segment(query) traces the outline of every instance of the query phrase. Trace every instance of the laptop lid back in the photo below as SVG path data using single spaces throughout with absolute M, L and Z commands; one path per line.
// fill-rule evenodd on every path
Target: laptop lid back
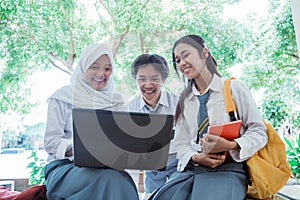
M 82 167 L 107 167 L 122 170 L 126 169 L 155 170 L 164 169 L 166 165 L 167 161 L 170 144 L 172 138 L 173 120 L 173 115 L 157 114 L 153 114 L 130 112 L 116 111 L 85 109 L 75 108 L 73 111 L 73 119 L 74 165 Z

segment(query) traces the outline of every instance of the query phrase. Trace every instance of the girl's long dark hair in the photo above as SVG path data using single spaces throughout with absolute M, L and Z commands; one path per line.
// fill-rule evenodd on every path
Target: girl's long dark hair
M 203 48 L 205 48 L 206 47 L 204 39 L 197 35 L 195 35 L 189 34 L 191 35 L 186 35 L 182 37 L 174 43 L 172 51 L 172 58 L 173 66 L 175 70 L 178 77 L 179 77 L 179 73 L 177 67 L 174 51 L 174 50 L 178 44 L 183 43 L 190 45 L 198 50 L 199 56 L 203 58 Z M 195 80 L 189 80 L 186 88 L 184 89 L 179 97 L 179 100 L 176 108 L 175 117 L 175 123 L 183 111 L 184 110 L 184 106 L 183 102 L 185 97 L 192 91 L 192 85 L 194 81 Z M 206 65 L 211 74 L 215 74 L 221 77 L 220 73 L 217 70 L 217 63 L 214 57 L 209 52 L 208 56 L 206 59 Z

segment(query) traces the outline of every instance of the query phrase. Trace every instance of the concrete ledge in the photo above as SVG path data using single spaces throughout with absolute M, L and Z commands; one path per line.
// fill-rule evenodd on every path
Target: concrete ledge
M 283 199 L 290 200 L 299 200 L 300 198 L 300 185 L 287 185 L 283 187 L 277 194 L 277 196 L 279 196 L 283 198 Z

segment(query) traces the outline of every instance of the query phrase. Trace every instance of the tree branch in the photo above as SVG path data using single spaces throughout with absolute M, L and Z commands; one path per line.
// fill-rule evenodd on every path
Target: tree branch
M 299 59 L 299 56 L 296 54 L 292 53 L 288 53 L 288 55 L 292 56 L 294 58 Z
M 113 57 L 115 57 L 118 49 L 119 49 L 119 47 L 125 36 L 128 32 L 128 29 L 126 29 L 120 36 L 117 42 L 113 45 L 112 50 Z
M 75 55 L 75 47 L 73 35 L 71 23 L 67 16 L 67 15 L 64 8 L 62 7 L 64 6 L 61 6 L 61 10 L 63 13 L 67 22 L 68 29 L 70 36 L 70 41 L 71 45 L 70 49 L 71 51 L 69 55 L 64 63 L 66 67 L 67 67 L 69 71 L 73 72 L 73 66 Z
M 71 74 L 70 72 L 73 72 L 73 66 L 72 64 L 74 60 L 75 55 L 74 52 L 74 45 L 72 45 L 72 53 L 70 55 L 70 59 L 72 60 L 68 60 L 69 58 L 65 61 L 61 59 L 57 56 L 55 55 L 51 52 L 48 53 L 49 56 L 54 58 L 60 62 L 65 66 L 66 66 L 69 71 L 68 73 Z M 21 31 L 25 37 L 34 42 L 38 48 L 39 51 L 45 51 L 45 50 L 40 48 L 39 45 L 40 43 L 36 37 L 27 33 L 25 29 L 22 29 Z M 54 63 L 49 57 L 49 59 L 54 66 L 61 69 L 63 71 L 67 71 L 62 69 L 61 68 L 54 64 Z M 74 57 L 71 57 L 72 56 Z
M 157 30 L 154 34 L 154 36 L 156 36 L 157 38 L 157 36 L 171 33 L 182 31 L 184 29 L 184 25 L 182 25 L 179 29 L 175 30 L 166 31 L 162 32 L 157 32 Z
M 281 70 L 283 69 L 285 73 L 285 74 L 289 74 L 289 72 L 291 72 L 295 70 L 296 69 L 298 69 L 299 65 L 284 65 L 278 69 L 276 67 L 276 70 L 282 69 Z
M 113 16 L 109 11 L 108 9 L 104 4 L 102 0 L 99 0 L 99 2 L 102 6 L 104 9 L 108 14 L 112 20 L 115 25 L 117 24 L 114 17 Z M 99 16 L 99 11 L 98 14 Z
M 72 71 L 73 73 L 73 67 L 72 65 L 72 70 L 69 70 L 71 69 L 67 66 L 70 64 L 67 59 L 66 61 L 65 61 L 61 59 L 57 56 L 51 52 L 49 52 L 48 55 L 54 58 L 60 62 L 65 66 L 68 68 L 69 72 L 70 75 Z M 50 58 L 48 59 L 52 61 L 51 63 L 56 67 L 56 65 L 52 63 L 54 63 Z M 65 71 L 67 70 L 62 70 Z
M 144 40 L 142 35 L 140 32 L 140 36 L 141 50 L 142 54 L 144 54 Z
M 53 62 L 50 58 L 48 59 L 51 64 L 55 67 L 64 72 L 70 75 L 72 74 L 68 71 L 63 69 L 54 63 L 54 60 Z
M 144 4 L 141 8 L 142 11 L 151 0 L 147 0 L 145 4 Z

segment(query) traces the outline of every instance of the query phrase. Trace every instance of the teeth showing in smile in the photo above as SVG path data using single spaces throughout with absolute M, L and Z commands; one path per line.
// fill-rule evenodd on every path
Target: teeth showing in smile
M 99 78 L 101 79 L 94 78 L 95 81 L 99 82 L 103 82 L 105 78 Z
M 188 67 L 184 69 L 183 72 L 185 72 L 191 68 L 189 67 Z
M 144 90 L 144 93 L 150 94 L 154 92 L 156 90 Z

